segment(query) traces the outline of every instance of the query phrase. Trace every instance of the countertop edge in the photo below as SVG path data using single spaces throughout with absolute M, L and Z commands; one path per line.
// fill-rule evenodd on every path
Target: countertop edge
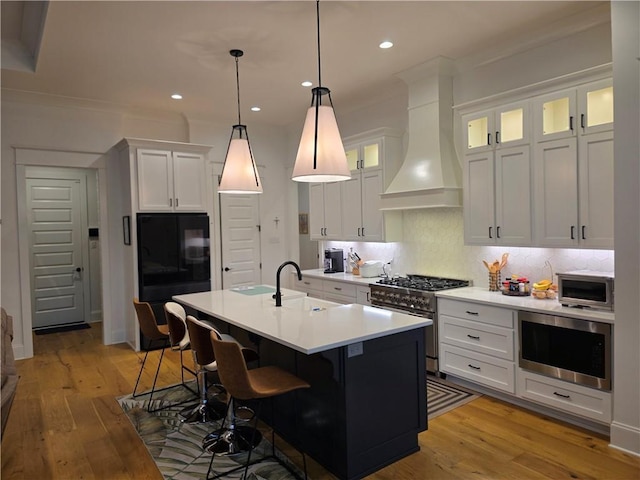
M 615 324 L 615 314 L 612 312 L 566 307 L 562 306 L 557 300 L 545 300 L 536 299 L 530 296 L 523 297 L 503 295 L 499 292 L 493 292 L 477 287 L 463 287 L 454 289 L 436 292 L 436 297 L 444 299 L 459 300 L 505 308 L 559 316 L 600 322 L 604 323 Z
M 383 277 L 363 277 L 344 272 L 325 274 L 322 269 L 312 269 L 308 270 L 303 270 L 301 275 L 315 278 L 341 282 L 350 283 L 363 286 L 367 286 L 378 282 Z

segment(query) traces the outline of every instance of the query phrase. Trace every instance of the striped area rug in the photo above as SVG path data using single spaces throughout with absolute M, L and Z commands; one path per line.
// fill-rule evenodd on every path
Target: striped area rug
M 479 397 L 480 394 L 464 389 L 464 388 L 429 375 L 427 377 L 427 403 L 428 419 L 430 420 L 467 403 Z

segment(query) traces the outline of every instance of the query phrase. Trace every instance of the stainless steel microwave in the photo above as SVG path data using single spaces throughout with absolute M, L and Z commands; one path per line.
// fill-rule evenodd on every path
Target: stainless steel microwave
M 562 273 L 558 273 L 558 299 L 561 305 L 610 311 L 614 311 L 614 275 L 610 272 L 600 272 L 588 270 L 579 270 Z

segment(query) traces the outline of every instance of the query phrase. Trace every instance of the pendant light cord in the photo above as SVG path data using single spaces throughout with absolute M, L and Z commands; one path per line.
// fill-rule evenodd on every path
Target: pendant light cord
M 319 6 L 320 0 L 317 0 L 317 9 L 316 7 L 317 13 L 317 40 L 318 62 L 318 77 L 319 81 L 318 83 L 318 87 L 322 87 L 321 74 L 321 65 L 320 42 L 320 19 Z
M 236 73 L 237 93 L 237 97 L 238 119 L 238 123 L 240 126 L 241 122 L 241 114 L 240 99 L 239 78 L 238 56 L 235 57 L 236 69 Z

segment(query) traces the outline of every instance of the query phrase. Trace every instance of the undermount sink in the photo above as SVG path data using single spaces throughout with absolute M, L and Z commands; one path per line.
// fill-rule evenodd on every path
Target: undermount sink
M 293 309 L 305 312 L 310 311 L 320 311 L 339 306 L 340 304 L 324 300 L 308 297 L 287 298 L 283 297 L 282 300 L 282 308 Z

